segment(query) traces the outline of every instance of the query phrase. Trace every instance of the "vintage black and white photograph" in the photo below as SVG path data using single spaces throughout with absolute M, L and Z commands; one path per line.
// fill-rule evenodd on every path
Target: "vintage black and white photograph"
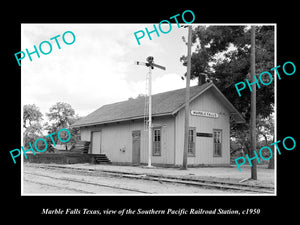
M 276 118 L 276 86 L 279 72 L 282 77 L 293 72 L 293 64 L 283 62 L 276 70 L 276 23 L 207 24 L 188 23 L 192 20 L 187 10 L 185 20 L 178 16 L 178 23 L 172 20 L 162 22 L 117 24 L 113 23 L 21 23 L 21 51 L 16 57 L 16 65 L 21 64 L 22 150 L 18 156 L 17 152 L 10 153 L 16 158 L 21 156 L 21 192 L 22 196 L 75 195 L 143 196 L 166 195 L 217 195 L 276 196 L 277 183 L 276 178 L 277 171 Z M 278 144 L 283 151 L 282 142 L 287 149 L 293 147 L 293 140 L 287 137 Z

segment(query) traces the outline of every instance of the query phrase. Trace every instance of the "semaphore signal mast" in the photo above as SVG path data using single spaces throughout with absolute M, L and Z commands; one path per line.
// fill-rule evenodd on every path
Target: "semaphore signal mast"
M 166 67 L 162 66 L 159 65 L 154 63 L 154 59 L 152 56 L 148 56 L 146 59 L 147 63 L 143 62 L 136 61 L 135 64 L 138 65 L 143 65 L 149 67 L 149 76 L 148 80 L 149 80 L 148 84 L 148 88 L 149 106 L 149 114 L 148 133 L 149 137 L 148 144 L 148 167 L 151 167 L 151 161 L 152 143 L 152 96 L 151 98 L 152 92 L 152 69 L 154 69 L 154 67 L 164 70 L 166 70 Z

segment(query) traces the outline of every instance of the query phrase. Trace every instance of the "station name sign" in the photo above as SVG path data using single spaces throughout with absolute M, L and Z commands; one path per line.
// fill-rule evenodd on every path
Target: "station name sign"
M 218 113 L 209 112 L 201 111 L 191 110 L 191 115 L 196 116 L 206 117 L 213 118 L 217 118 L 219 117 Z

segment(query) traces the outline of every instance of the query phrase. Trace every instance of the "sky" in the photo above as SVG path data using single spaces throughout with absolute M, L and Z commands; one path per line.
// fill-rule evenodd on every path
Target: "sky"
M 176 22 L 169 33 L 165 34 L 160 32 L 159 38 L 155 33 L 151 34 L 152 40 L 146 36 L 140 40 L 141 46 L 137 42 L 133 33 L 146 28 L 151 31 L 154 24 L 21 24 L 21 51 L 34 52 L 34 44 L 39 49 L 40 43 L 44 41 L 50 41 L 53 51 L 46 56 L 39 51 L 40 57 L 35 53 L 31 55 L 31 62 L 27 54 L 21 62 L 21 97 L 22 107 L 26 104 L 36 104 L 45 117 L 45 113 L 57 102 L 68 102 L 79 116 L 85 116 L 94 111 L 103 105 L 126 100 L 131 97 L 135 98 L 140 94 L 146 94 L 146 75 L 148 71 L 148 67 L 134 65 L 134 61 L 146 61 L 147 56 L 154 56 L 154 63 L 167 67 L 165 71 L 155 68 L 152 72 L 152 93 L 154 94 L 185 87 L 185 81 L 180 78 L 186 72 L 186 68 L 179 60 L 181 56 L 187 54 L 187 47 L 182 39 L 183 35 L 187 41 L 187 28 L 177 28 Z M 75 36 L 75 43 L 68 45 L 63 42 L 62 36 L 67 31 L 72 31 Z M 68 32 L 65 36 L 66 42 L 71 42 L 73 38 Z M 48 44 L 43 44 L 41 49 L 45 52 L 50 51 Z M 49 39 L 58 35 L 60 35 L 57 39 L 61 48 L 59 49 L 54 39 Z M 196 85 L 197 81 L 191 81 L 191 86 Z M 168 30 L 168 26 L 161 28 L 164 30 Z

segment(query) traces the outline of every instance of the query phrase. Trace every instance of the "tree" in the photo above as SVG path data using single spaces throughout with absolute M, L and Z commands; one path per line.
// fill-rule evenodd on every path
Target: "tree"
M 46 113 L 46 115 L 50 121 L 52 121 L 55 125 L 57 127 L 67 127 L 69 126 L 71 122 L 73 117 L 75 116 L 75 112 L 73 108 L 72 108 L 70 104 L 61 102 L 58 102 L 50 108 L 49 113 Z
M 36 122 L 37 123 L 34 123 L 25 129 L 23 133 L 23 146 L 26 148 L 30 148 L 29 143 L 31 143 L 32 147 L 34 143 L 38 138 L 42 137 L 42 125 L 40 123 Z M 41 142 L 37 143 L 40 144 L 40 143 Z
M 26 128 L 32 125 L 32 123 L 36 122 L 40 122 L 42 120 L 42 116 L 43 116 L 38 107 L 34 104 L 31 105 L 29 104 L 23 106 L 23 127 Z
M 68 143 L 72 143 L 76 142 L 79 130 L 75 128 L 71 128 L 70 125 L 71 125 L 80 118 L 76 114 L 75 116 L 75 111 L 71 106 L 70 104 L 62 102 L 58 102 L 49 109 L 49 113 L 45 113 L 51 123 L 46 123 L 45 125 L 45 129 L 49 131 L 48 132 L 49 134 L 54 132 L 57 134 L 58 131 L 63 128 L 67 128 L 70 131 L 71 135 L 71 139 Z M 60 143 L 56 134 L 53 136 L 55 143 Z M 67 142 L 66 144 L 65 142 L 66 149 L 67 151 Z
M 249 155 L 250 149 L 250 135 L 249 131 L 250 111 L 250 90 L 243 90 L 243 94 L 240 98 L 236 91 L 234 84 L 250 78 L 250 51 L 251 47 L 250 36 L 250 29 L 246 26 L 198 26 L 193 29 L 192 43 L 196 44 L 196 49 L 192 54 L 191 79 L 197 79 L 200 73 L 207 74 L 208 79 L 212 81 L 238 110 L 243 115 L 246 120 L 246 124 L 239 124 L 231 123 L 231 134 L 247 152 Z M 268 71 L 274 67 L 274 26 L 256 26 L 256 73 L 259 74 L 264 71 Z M 259 120 L 267 118 L 273 112 L 274 102 L 274 81 L 272 83 L 257 90 L 257 117 Z M 180 61 L 186 66 L 187 60 L 187 56 L 181 56 Z M 264 80 L 265 84 L 268 81 Z
M 143 99 L 148 96 L 144 94 L 137 94 L 139 95 L 135 98 L 131 97 L 128 98 L 128 100 L 141 99 Z
M 264 140 L 264 144 L 260 147 L 266 146 L 270 146 L 271 150 L 272 148 L 272 155 L 274 155 L 274 146 L 271 146 L 269 144 L 273 143 L 275 139 L 274 138 L 274 118 L 272 113 L 271 115 L 266 118 L 258 118 L 257 123 L 257 133 L 258 137 L 262 136 Z M 274 156 L 270 158 L 268 166 L 268 169 L 274 169 Z M 264 158 L 268 158 L 269 157 L 269 153 L 267 157 Z
M 42 126 L 40 122 L 41 122 L 43 116 L 38 107 L 34 104 L 30 105 L 30 104 L 23 106 L 23 126 L 25 129 L 23 133 L 23 146 L 26 148 L 30 148 L 29 143 L 34 144 L 35 140 L 42 136 Z
M 194 44 L 197 44 L 192 56 L 191 79 L 198 78 L 200 73 L 206 73 L 208 77 L 222 92 L 244 116 L 247 122 L 250 120 L 250 90 L 243 90 L 242 98 L 238 96 L 234 86 L 238 82 L 247 80 L 250 73 L 250 31 L 248 27 L 244 26 L 198 26 L 193 31 L 193 36 L 192 40 Z M 257 75 L 274 67 L 274 26 L 257 26 L 256 33 L 256 69 Z M 274 94 L 274 82 L 257 90 L 257 114 L 262 115 L 264 119 L 273 112 Z M 183 56 L 179 59 L 186 65 L 187 56 Z

